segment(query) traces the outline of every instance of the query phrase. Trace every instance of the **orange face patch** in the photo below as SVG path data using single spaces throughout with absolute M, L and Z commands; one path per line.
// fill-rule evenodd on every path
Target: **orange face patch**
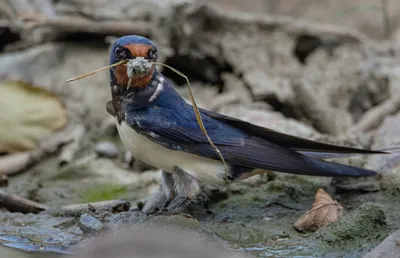
M 132 78 L 130 87 L 146 87 L 150 82 L 154 72 L 155 68 L 155 66 L 154 65 L 148 75 L 138 76 Z M 115 76 L 117 85 L 128 85 L 129 79 L 127 75 L 127 69 L 126 65 L 122 64 L 117 66 L 116 65 Z
M 128 49 L 133 57 L 147 57 L 148 53 L 152 46 L 151 45 L 141 44 L 126 44 L 128 45 L 123 45 L 124 48 Z M 153 74 L 155 68 L 153 65 L 153 67 L 148 75 L 138 76 L 132 78 L 130 87 L 145 87 L 149 84 Z M 116 66 L 115 75 L 116 81 L 118 85 L 128 85 L 129 79 L 127 75 L 127 69 L 126 65 L 121 64 L 121 65 Z
M 152 46 L 151 45 L 141 44 L 128 44 L 122 46 L 129 50 L 133 57 L 147 57 L 148 53 Z

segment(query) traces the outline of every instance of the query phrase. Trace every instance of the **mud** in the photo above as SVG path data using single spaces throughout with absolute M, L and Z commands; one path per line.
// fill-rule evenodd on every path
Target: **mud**
M 70 216 L 0 212 L 0 244 L 0 256 L 15 249 L 30 252 L 17 252 L 23 258 L 72 252 L 70 247 L 82 248 L 98 233 L 124 229 L 142 229 L 152 225 L 172 225 L 195 232 L 196 237 L 212 240 L 228 249 L 258 257 L 363 257 L 391 233 L 399 229 L 399 160 L 398 155 L 334 159 L 338 162 L 376 169 L 381 175 L 377 178 L 352 180 L 298 176 L 268 172 L 225 187 L 203 186 L 204 190 L 196 203 L 189 205 L 185 212 L 191 215 L 161 216 L 147 216 L 135 210 L 136 204 L 143 200 L 158 188 L 160 181 L 160 171 L 136 160 L 126 162 L 125 151 L 116 132 L 114 122 L 106 112 L 106 103 L 111 98 L 107 71 L 67 85 L 64 80 L 107 64 L 109 42 L 104 35 L 78 41 L 76 37 L 68 34 L 65 39 L 38 45 L 16 52 L 3 53 L 0 57 L 0 76 L 25 80 L 56 93 L 66 105 L 71 125 L 84 125 L 86 132 L 79 150 L 72 162 L 60 167 L 57 152 L 25 172 L 8 178 L 7 191 L 53 207 L 69 204 L 121 199 L 131 202 L 132 210 L 123 212 L 115 212 L 104 210 L 90 210 Z M 149 24 L 155 29 L 148 33 L 159 46 L 161 60 L 187 74 L 192 83 L 195 96 L 200 106 L 287 133 L 307 138 L 351 146 L 382 148 L 398 146 L 399 110 L 384 114 L 378 122 L 367 131 L 354 130 L 367 111 L 384 103 L 400 92 L 399 61 L 400 49 L 396 42 L 376 42 L 359 32 L 345 28 L 307 22 L 287 17 L 274 17 L 262 14 L 252 15 L 184 1 L 166 1 L 158 4 L 154 1 L 135 1 L 135 8 L 126 6 L 122 1 L 114 1 L 113 8 L 104 3 L 91 2 L 91 7 L 77 1 L 58 1 L 55 5 L 59 13 L 79 13 L 94 19 L 129 19 Z M 311 207 L 317 188 L 323 188 L 344 206 L 344 216 L 341 220 L 313 233 L 299 233 L 293 227 L 293 223 Z M 168 71 L 164 71 L 184 97 L 188 97 L 183 81 Z M 105 142 L 113 147 L 111 155 L 97 144 Z

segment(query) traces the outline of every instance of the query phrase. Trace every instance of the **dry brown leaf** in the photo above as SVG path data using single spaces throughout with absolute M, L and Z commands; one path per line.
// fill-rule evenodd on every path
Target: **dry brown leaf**
M 62 128 L 67 122 L 67 112 L 57 96 L 43 89 L 18 81 L 5 81 L 0 83 L 0 152 L 15 152 L 31 150 L 35 148 L 38 140 L 42 137 L 49 134 L 58 129 Z
M 315 200 L 312 206 L 312 208 L 296 221 L 294 225 L 295 229 L 301 231 L 314 231 L 332 222 L 338 221 L 342 216 L 343 207 L 336 201 L 332 199 L 330 195 L 320 188 L 316 191 Z

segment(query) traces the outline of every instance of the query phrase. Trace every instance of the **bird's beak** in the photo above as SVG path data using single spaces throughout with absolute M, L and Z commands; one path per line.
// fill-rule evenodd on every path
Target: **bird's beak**
M 152 72 L 153 64 L 150 60 L 146 59 L 143 57 L 135 57 L 137 58 L 127 60 L 126 67 L 127 65 L 127 75 L 129 79 L 128 84 L 128 88 L 130 87 L 132 79 L 136 77 L 140 77 L 147 76 Z
M 137 76 L 142 76 L 147 75 L 151 72 L 153 65 L 153 63 L 149 60 L 142 57 L 135 57 L 137 58 L 127 60 L 126 67 L 127 65 L 127 74 L 129 78 L 131 78 Z

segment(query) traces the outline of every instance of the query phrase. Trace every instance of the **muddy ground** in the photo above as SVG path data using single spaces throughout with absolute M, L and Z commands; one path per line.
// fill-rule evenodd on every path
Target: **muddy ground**
M 381 149 L 400 146 L 400 48 L 396 40 L 378 41 L 379 35 L 366 35 L 352 28 L 311 22 L 287 17 L 273 17 L 266 14 L 243 13 L 219 6 L 215 7 L 181 0 L 157 1 L 121 1 L 55 1 L 50 4 L 57 15 L 68 15 L 67 24 L 72 15 L 86 18 L 90 25 L 61 26 L 57 23 L 41 23 L 32 30 L 23 22 L 10 19 L 7 37 L 0 59 L 0 78 L 25 81 L 54 93 L 61 99 L 68 112 L 68 126 L 60 131 L 83 131 L 74 151 L 72 160 L 61 162 L 60 155 L 68 144 L 64 145 L 17 174 L 8 177 L 8 185 L 1 190 L 47 205 L 52 209 L 36 214 L 11 213 L 5 210 L 0 213 L 0 243 L 7 247 L 0 247 L 0 257 L 8 251 L 24 257 L 42 257 L 43 253 L 69 253 L 69 246 L 84 246 L 90 238 L 100 232 L 125 228 L 134 230 L 152 225 L 167 224 L 185 228 L 206 239 L 211 239 L 230 250 L 256 257 L 363 257 L 391 233 L 399 229 L 400 156 L 395 154 L 385 156 L 341 158 L 335 161 L 377 170 L 380 175 L 374 178 L 358 179 L 308 177 L 269 172 L 226 186 L 203 186 L 204 190 L 197 202 L 188 206 L 185 212 L 191 216 L 147 216 L 135 210 L 136 204 L 159 189 L 160 171 L 129 157 L 117 134 L 113 119 L 106 112 L 105 103 L 111 99 L 107 71 L 66 85 L 65 80 L 106 65 L 110 43 L 118 36 L 137 33 L 150 37 L 160 46 L 160 60 L 184 72 L 190 79 L 199 106 L 236 117 L 283 132 L 311 139 L 357 147 Z M 340 220 L 314 232 L 297 232 L 292 225 L 313 205 L 315 191 L 321 187 L 344 207 L 344 215 Z M 122 199 L 130 203 L 131 208 L 86 209 L 77 213 L 68 213 L 58 210 L 63 205 L 111 200 Z M 187 93 L 184 81 L 169 71 L 164 71 L 186 99 Z M 88 30 L 103 21 L 129 22 L 116 29 L 107 28 Z M 26 5 L 29 11 L 48 13 L 43 7 Z M 13 250 L 32 251 L 27 253 Z

